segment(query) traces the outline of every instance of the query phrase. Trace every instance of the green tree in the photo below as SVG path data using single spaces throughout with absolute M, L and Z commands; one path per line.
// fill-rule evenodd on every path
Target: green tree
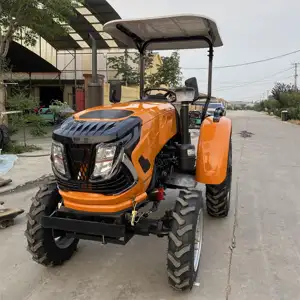
M 289 84 L 281 83 L 282 82 L 277 82 L 273 88 L 271 92 L 272 95 L 275 100 L 279 101 L 281 107 L 287 106 L 286 105 L 286 104 L 282 98 L 283 93 L 284 94 L 291 93 L 295 91 L 295 87 L 293 85 Z
M 26 45 L 34 46 L 36 43 L 38 35 L 43 36 L 45 39 L 59 35 L 67 34 L 68 28 L 60 25 L 62 23 L 68 23 L 71 16 L 75 14 L 74 6 L 75 7 L 80 4 L 81 0 L 1 0 L 0 3 L 0 111 L 5 111 L 5 87 L 3 83 L 4 79 L 4 66 L 10 45 L 12 40 L 22 38 L 23 43 Z
M 298 92 L 291 92 L 287 93 L 282 93 L 281 97 L 281 101 L 284 105 L 284 107 L 299 107 L 300 105 L 300 93 Z
M 123 54 L 125 55 L 110 57 L 107 60 L 107 66 L 111 67 L 113 70 L 117 71 L 114 77 L 117 78 L 121 75 L 121 81 L 126 85 L 135 85 L 139 84 L 140 79 L 139 74 L 139 68 L 136 68 L 136 65 L 139 65 L 139 53 L 135 53 L 130 55 L 126 49 Z M 151 52 L 147 52 L 145 56 L 145 69 L 147 70 L 153 66 L 153 60 L 154 54 Z
M 176 51 L 175 51 L 168 57 L 162 57 L 162 64 L 158 66 L 158 71 L 154 74 L 150 75 L 147 81 L 147 85 L 153 87 L 158 87 L 161 85 L 166 85 L 170 87 L 177 87 L 181 85 L 182 81 L 182 73 L 180 65 L 180 54 Z
M 260 111 L 258 112 L 263 111 L 265 110 L 264 101 L 260 101 L 255 103 L 253 109 L 256 111 Z
M 35 136 L 41 136 L 45 134 L 45 123 L 41 116 L 34 113 L 34 108 L 38 107 L 38 100 L 27 94 L 26 90 L 16 90 L 13 96 L 8 98 L 7 105 L 10 110 L 19 111 L 21 112 L 16 114 L 11 115 L 10 120 L 12 125 L 10 129 L 14 131 L 14 132 L 18 132 L 20 129 L 23 130 L 24 146 L 26 146 L 26 129 L 30 127 L 31 134 Z
M 178 52 L 174 52 L 168 57 L 162 57 L 162 64 L 157 66 L 157 71 L 156 73 L 145 76 L 145 85 L 148 87 L 158 87 L 163 84 L 164 85 L 175 87 L 181 85 L 182 79 L 182 74 L 180 66 L 180 56 Z M 132 56 L 130 56 L 125 50 L 125 54 L 121 56 L 108 58 L 108 66 L 117 71 L 115 77 L 116 78 L 121 74 L 122 81 L 126 84 L 135 85 L 139 84 L 140 79 L 139 74 L 139 68 L 135 68 L 139 63 L 139 54 L 137 53 Z M 153 67 L 153 59 L 154 55 L 151 51 L 145 55 L 145 70 L 149 69 Z M 130 65 L 130 61 L 132 62 Z
M 278 108 L 279 110 L 280 106 L 280 102 L 278 100 L 274 99 L 269 99 L 264 101 L 264 106 L 267 110 L 268 114 L 271 114 L 271 112 L 275 113 Z

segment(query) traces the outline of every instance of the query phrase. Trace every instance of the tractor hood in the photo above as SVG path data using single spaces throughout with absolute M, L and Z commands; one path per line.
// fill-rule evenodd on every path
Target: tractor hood
M 100 106 L 85 110 L 74 115 L 74 119 L 78 121 L 104 121 L 119 120 L 123 120 L 130 117 L 139 117 L 142 121 L 143 124 L 146 123 L 156 117 L 160 114 L 167 110 L 174 110 L 174 106 L 169 103 L 165 102 L 151 102 L 138 101 L 134 102 L 121 103 L 105 106 Z
M 156 118 L 160 115 L 175 110 L 174 106 L 172 104 L 165 102 L 151 102 L 135 101 L 137 102 L 122 103 L 105 106 L 101 106 L 88 109 L 75 114 L 69 118 L 58 128 L 53 133 L 53 139 L 60 142 L 67 143 L 90 144 L 94 144 L 102 142 L 110 142 L 121 139 L 131 133 L 139 129 L 145 124 Z

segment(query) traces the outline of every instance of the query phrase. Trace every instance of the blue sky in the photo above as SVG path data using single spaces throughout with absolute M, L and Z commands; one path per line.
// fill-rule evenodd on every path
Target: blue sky
M 215 50 L 214 66 L 219 66 L 235 64 L 258 60 L 279 55 L 300 49 L 300 38 L 299 21 L 300 1 L 294 0 L 268 0 L 260 1 L 256 0 L 248 1 L 226 0 L 228 1 L 214 0 L 207 1 L 191 0 L 153 0 L 149 1 L 133 0 L 107 0 L 123 18 L 130 18 L 149 17 L 184 13 L 188 13 L 205 15 L 215 20 L 219 28 L 220 33 L 223 40 L 224 46 Z M 213 79 L 213 95 L 233 101 L 247 101 L 258 100 L 267 95 L 267 90 L 271 90 L 276 81 L 293 83 L 294 70 L 292 64 L 300 61 L 300 52 L 289 56 L 263 63 L 240 67 L 214 70 Z M 204 50 L 181 51 L 181 64 L 185 78 L 197 76 L 201 91 L 206 92 L 206 70 L 193 70 L 188 68 L 203 67 L 207 66 L 207 56 Z

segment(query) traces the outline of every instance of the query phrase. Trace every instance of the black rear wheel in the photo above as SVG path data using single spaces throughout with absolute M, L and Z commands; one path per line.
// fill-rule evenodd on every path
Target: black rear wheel
M 220 218 L 226 217 L 228 215 L 230 208 L 231 189 L 232 175 L 232 140 L 230 136 L 229 152 L 228 155 L 228 159 L 227 174 L 225 180 L 221 184 L 217 185 L 206 185 L 206 200 L 207 212 L 210 216 Z
M 70 238 L 65 236 L 64 232 L 55 231 L 51 229 L 43 228 L 41 222 L 43 216 L 48 216 L 57 208 L 61 201 L 61 197 L 57 188 L 56 182 L 54 180 L 49 183 L 41 187 L 34 198 L 28 214 L 27 228 L 24 235 L 26 236 L 28 245 L 27 249 L 32 255 L 33 260 L 34 260 L 40 264 L 47 266 L 52 265 L 62 265 L 66 260 L 70 259 L 76 250 L 77 249 L 78 239 Z
M 167 264 L 168 268 L 168 276 L 170 285 L 177 290 L 182 291 L 192 288 L 197 276 L 200 261 L 203 233 L 203 201 L 202 192 L 196 189 L 181 190 L 176 200 L 175 207 L 172 214 L 173 219 L 169 236 L 168 252 L 167 256 L 168 260 Z

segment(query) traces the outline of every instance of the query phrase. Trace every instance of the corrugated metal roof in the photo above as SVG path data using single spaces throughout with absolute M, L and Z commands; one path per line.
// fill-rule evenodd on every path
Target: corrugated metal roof
M 62 24 L 55 22 L 54 26 L 63 26 L 68 28 L 69 34 L 52 38 L 45 36 L 42 37 L 57 50 L 68 50 L 90 48 L 91 46 L 91 42 L 88 35 L 91 33 L 96 40 L 98 49 L 108 49 L 121 47 L 124 45 L 116 40 L 112 39 L 112 37 L 102 31 L 102 27 L 106 22 L 117 19 L 121 19 L 119 15 L 106 0 L 85 0 L 82 6 L 76 9 L 76 13 L 75 16 L 71 17 L 68 24 Z

